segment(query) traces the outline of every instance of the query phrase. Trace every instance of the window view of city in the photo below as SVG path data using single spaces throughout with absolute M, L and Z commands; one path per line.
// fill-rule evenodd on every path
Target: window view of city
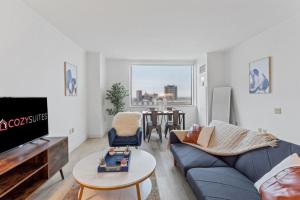
M 192 105 L 192 66 L 188 65 L 132 65 L 131 74 L 132 87 L 131 90 L 131 104 L 134 106 L 151 106 L 174 105 Z

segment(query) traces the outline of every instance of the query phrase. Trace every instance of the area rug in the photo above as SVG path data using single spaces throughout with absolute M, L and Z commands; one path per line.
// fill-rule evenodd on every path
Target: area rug
M 160 200 L 159 192 L 156 179 L 155 173 L 154 172 L 150 178 L 152 185 L 152 189 L 147 199 L 145 200 Z M 64 200 L 77 200 L 77 197 L 79 189 L 80 189 L 79 184 L 78 185 L 75 181 L 71 188 L 68 192 L 63 199 Z

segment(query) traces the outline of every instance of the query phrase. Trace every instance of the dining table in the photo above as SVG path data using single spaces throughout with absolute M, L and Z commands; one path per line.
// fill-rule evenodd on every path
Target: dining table
M 145 141 L 146 135 L 146 126 L 147 116 L 151 116 L 151 111 L 142 111 L 142 115 L 143 121 L 142 119 L 143 127 L 143 138 Z M 171 116 L 173 115 L 173 111 L 158 111 L 157 114 L 159 116 Z M 185 127 L 185 112 L 181 111 L 179 111 L 179 116 L 182 120 L 182 128 L 184 131 Z

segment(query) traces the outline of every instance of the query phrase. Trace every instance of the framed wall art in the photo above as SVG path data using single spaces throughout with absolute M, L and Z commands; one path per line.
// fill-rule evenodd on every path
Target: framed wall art
M 270 57 L 266 57 L 249 63 L 249 93 L 252 94 L 267 94 L 271 92 L 270 77 Z
M 64 62 L 64 66 L 65 82 L 65 96 L 77 96 L 77 90 L 78 86 L 77 79 L 77 66 L 74 65 L 67 62 Z

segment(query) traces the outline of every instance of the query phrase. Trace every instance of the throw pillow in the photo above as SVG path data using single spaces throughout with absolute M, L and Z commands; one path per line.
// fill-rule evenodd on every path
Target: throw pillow
M 298 167 L 292 167 L 285 169 L 277 174 L 276 175 L 265 182 L 260 186 L 260 195 L 262 200 L 299 200 L 300 198 L 300 166 Z
M 198 124 L 194 124 L 186 134 L 183 140 L 183 142 L 196 144 L 201 130 L 201 126 Z
M 268 180 L 275 176 L 282 171 L 288 168 L 293 167 L 299 166 L 300 168 L 300 159 L 298 155 L 299 154 L 294 153 L 283 160 L 273 168 L 255 183 L 254 185 L 258 191 L 263 183 L 264 183 Z
M 198 144 L 201 146 L 206 148 L 207 147 L 208 147 L 211 137 L 214 132 L 214 127 L 203 127 L 201 131 L 198 138 L 197 143 Z

